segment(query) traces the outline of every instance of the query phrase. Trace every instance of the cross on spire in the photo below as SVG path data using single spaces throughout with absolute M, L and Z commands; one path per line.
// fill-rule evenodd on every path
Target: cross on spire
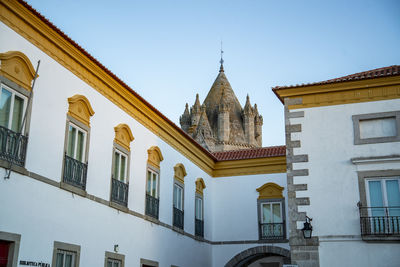
M 222 41 L 221 39 L 221 44 L 220 55 L 221 53 L 220 64 L 221 64 L 220 67 L 220 72 L 223 72 L 224 71 L 223 66 L 224 61 L 223 58 L 223 53 L 224 53 L 222 45 Z

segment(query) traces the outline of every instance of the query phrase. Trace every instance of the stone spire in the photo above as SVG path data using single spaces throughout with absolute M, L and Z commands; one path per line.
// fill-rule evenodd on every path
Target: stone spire
M 188 103 L 186 103 L 184 112 L 182 116 L 181 115 L 180 120 L 181 128 L 186 132 L 188 132 L 189 128 L 191 124 L 191 119 L 188 106 Z
M 259 114 L 256 106 L 252 107 L 250 103 L 250 99 L 248 95 L 246 101 L 244 108 L 240 104 L 225 74 L 223 66 L 222 49 L 221 50 L 221 56 L 219 72 L 206 97 L 201 107 L 199 97 L 197 93 L 195 103 L 190 109 L 190 124 L 187 126 L 187 120 L 188 112 L 186 108 L 180 120 L 182 129 L 190 135 L 205 148 L 212 152 L 229 150 L 246 149 L 254 147 L 261 147 L 261 134 L 262 118 Z
M 198 124 L 200 117 L 201 111 L 201 107 L 199 99 L 199 94 L 196 94 L 196 99 L 194 105 L 191 107 L 190 112 L 191 118 L 191 122 L 192 126 L 196 126 Z
M 255 141 L 257 145 L 257 146 L 261 147 L 262 145 L 262 133 L 263 117 L 260 115 L 259 114 L 257 106 L 257 104 L 254 105 L 255 121 Z
M 242 113 L 243 118 L 244 122 L 245 141 L 249 144 L 255 144 L 255 130 L 254 126 L 255 122 L 254 120 L 255 116 L 254 110 L 250 103 L 250 99 L 248 94 L 246 98 L 246 103 Z

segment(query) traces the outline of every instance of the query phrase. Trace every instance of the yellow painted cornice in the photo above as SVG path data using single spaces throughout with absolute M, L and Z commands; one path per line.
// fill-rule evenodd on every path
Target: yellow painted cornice
M 379 78 L 350 81 L 338 82 L 326 84 L 312 85 L 289 88 L 279 88 L 274 90 L 277 95 L 281 100 L 287 98 L 291 99 L 298 98 L 302 98 L 302 104 L 289 105 L 289 109 L 294 109 L 314 107 L 345 104 L 385 100 L 400 98 L 400 76 L 389 76 Z
M 17 1 L 0 0 L 0 20 L 56 61 L 100 93 L 135 119 L 211 176 L 218 177 L 224 176 L 245 175 L 268 173 L 286 172 L 286 166 L 285 157 L 240 160 L 230 161 L 220 161 L 216 162 L 214 158 L 175 126 L 149 105 L 142 100 L 119 81 L 107 72 L 81 51 L 68 40 L 38 17 L 31 11 Z
M 286 173 L 286 156 L 280 156 L 278 157 L 258 158 L 254 159 L 234 160 L 226 161 L 222 161 L 216 162 L 215 167 L 212 174 L 213 177 L 224 177 L 229 176 L 250 175 L 256 174 L 277 173 Z

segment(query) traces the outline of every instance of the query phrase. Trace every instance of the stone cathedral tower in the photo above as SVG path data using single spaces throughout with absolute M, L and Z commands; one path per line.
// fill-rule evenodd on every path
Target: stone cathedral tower
M 248 94 L 244 108 L 240 104 L 224 72 L 223 63 L 222 58 L 219 73 L 201 106 L 198 93 L 193 106 L 186 105 L 184 112 L 180 119 L 181 128 L 192 137 L 200 144 L 211 152 L 232 150 L 253 148 L 262 146 L 262 132 L 263 118 L 258 112 L 256 104 L 252 107 Z

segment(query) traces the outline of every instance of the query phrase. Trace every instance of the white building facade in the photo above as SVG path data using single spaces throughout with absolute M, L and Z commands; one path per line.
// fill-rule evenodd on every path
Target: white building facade
M 292 262 L 302 266 L 400 266 L 400 230 L 400 116 L 400 66 L 390 66 L 319 83 L 273 88 L 276 94 L 285 104 L 286 138 L 288 170 L 289 234 Z M 304 239 L 301 230 L 307 217 L 312 219 L 311 223 L 313 230 L 311 239 Z
M 0 266 L 180 266 L 239 266 L 262 258 L 275 264 L 290 263 L 287 216 L 286 156 L 284 146 L 254 149 L 246 152 L 224 152 L 214 155 L 209 153 L 54 26 L 23 1 L 0 1 L 0 71 L 1 85 L 0 108 L 0 174 L 5 178 L 0 180 Z M 38 78 L 34 79 L 39 60 Z

